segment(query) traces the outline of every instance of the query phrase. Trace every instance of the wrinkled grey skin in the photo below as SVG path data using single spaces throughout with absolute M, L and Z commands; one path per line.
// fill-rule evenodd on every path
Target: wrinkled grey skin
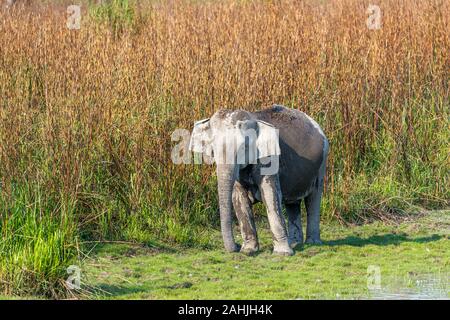
M 293 255 L 292 248 L 299 244 L 303 243 L 303 236 L 300 212 L 300 204 L 304 199 L 307 215 L 306 243 L 320 243 L 319 212 L 328 151 L 328 143 L 327 139 L 316 122 L 302 112 L 275 105 L 273 107 L 253 113 L 241 110 L 222 110 L 215 113 L 205 124 L 210 131 L 212 139 L 216 138 L 228 128 L 239 125 L 249 128 L 255 127 L 262 120 L 279 130 L 279 145 L 281 152 L 279 159 L 279 169 L 277 174 L 271 175 L 261 175 L 261 168 L 268 165 L 262 163 L 260 158 L 257 163 L 231 164 L 217 164 L 218 191 L 220 212 L 221 228 L 225 249 L 230 252 L 239 251 L 239 246 L 235 243 L 232 230 L 232 207 L 235 210 L 239 223 L 243 241 L 240 251 L 246 254 L 253 254 L 259 250 L 258 238 L 251 205 L 261 201 L 266 205 L 270 228 L 273 235 L 274 253 L 282 255 Z M 282 213 L 282 203 L 285 206 L 288 218 L 288 233 L 286 229 L 285 220 Z

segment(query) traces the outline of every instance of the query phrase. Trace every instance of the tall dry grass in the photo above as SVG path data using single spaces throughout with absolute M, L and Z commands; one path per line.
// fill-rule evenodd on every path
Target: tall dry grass
M 397 212 L 415 204 L 430 208 L 448 205 L 449 193 L 449 33 L 450 2 L 442 0 L 418 1 L 376 1 L 382 11 L 382 29 L 372 31 L 366 27 L 368 1 L 245 1 L 229 0 L 220 2 L 200 1 L 130 2 L 125 16 L 119 7 L 100 8 L 84 5 L 81 30 L 67 30 L 65 5 L 34 5 L 0 11 L 0 164 L 2 232 L 5 252 L 0 279 L 14 293 L 17 271 L 27 262 L 11 259 L 12 254 L 32 254 L 32 247 L 5 245 L 16 242 L 22 221 L 15 219 L 33 207 L 35 237 L 40 238 L 43 216 L 51 216 L 65 226 L 69 215 L 70 231 L 59 244 L 71 248 L 77 239 L 129 239 L 146 242 L 159 240 L 205 245 L 209 242 L 208 230 L 216 225 L 216 195 L 212 168 L 174 165 L 171 161 L 171 134 L 175 128 L 191 128 L 194 121 L 207 117 L 220 108 L 239 108 L 254 110 L 276 103 L 303 110 L 318 120 L 330 140 L 331 149 L 323 210 L 323 217 L 343 219 Z M 69 257 L 51 266 L 61 271 Z M 24 270 L 36 270 L 31 261 Z M 12 220 L 17 229 L 5 227 Z

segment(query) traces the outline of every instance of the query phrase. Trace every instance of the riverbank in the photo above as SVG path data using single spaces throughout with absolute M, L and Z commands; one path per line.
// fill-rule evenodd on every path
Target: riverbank
M 307 245 L 297 249 L 294 257 L 281 257 L 272 255 L 270 238 L 266 228 L 260 228 L 262 248 L 261 253 L 255 257 L 249 257 L 239 254 L 225 254 L 218 243 L 215 250 L 185 249 L 160 249 L 124 244 L 97 244 L 82 267 L 82 287 L 92 293 L 87 298 L 107 299 L 312 299 L 409 298 L 450 298 L 450 244 L 448 240 L 450 232 L 450 211 L 434 211 L 418 216 L 412 216 L 400 222 L 376 222 L 358 226 L 322 225 L 322 245 Z M 378 270 L 380 277 L 379 287 L 376 281 Z

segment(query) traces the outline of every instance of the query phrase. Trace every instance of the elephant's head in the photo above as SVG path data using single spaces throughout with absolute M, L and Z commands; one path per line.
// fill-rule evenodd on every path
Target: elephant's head
M 208 158 L 213 159 L 217 166 L 217 174 L 221 227 L 225 248 L 229 252 L 237 252 L 238 248 L 234 241 L 232 229 L 232 197 L 233 185 L 239 174 L 239 169 L 257 163 L 259 159 L 280 155 L 280 149 L 278 139 L 278 131 L 271 124 L 257 119 L 248 112 L 240 110 L 234 111 L 222 110 L 217 112 L 209 119 L 205 119 L 195 123 L 190 143 L 190 150 L 204 154 Z

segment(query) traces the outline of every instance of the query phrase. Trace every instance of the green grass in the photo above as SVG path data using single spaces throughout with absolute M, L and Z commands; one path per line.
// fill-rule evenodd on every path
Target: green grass
M 115 36 L 119 35 L 122 32 L 128 28 L 132 27 L 137 28 L 136 24 L 138 21 L 135 10 L 136 8 L 136 1 L 122 0 L 110 0 L 98 5 L 93 5 L 89 6 L 89 11 L 90 15 L 95 21 L 103 23 L 107 23 L 110 27 Z
M 38 295 L 58 297 L 65 294 L 61 283 L 66 274 L 66 269 L 76 257 L 77 250 L 75 246 L 77 239 L 76 230 L 73 218 L 73 207 L 71 203 L 63 199 L 49 199 L 42 195 L 39 189 L 35 190 L 20 189 L 15 191 L 9 201 L 0 197 L 0 273 L 1 287 L 4 293 L 15 295 Z
M 377 222 L 360 226 L 347 227 L 329 224 L 323 226 L 322 237 L 325 243 L 320 246 L 306 246 L 298 249 L 293 257 L 279 257 L 271 254 L 270 238 L 267 232 L 262 232 L 262 252 L 254 258 L 238 254 L 226 254 L 222 252 L 219 234 L 215 237 L 210 250 L 190 249 L 166 249 L 120 244 L 99 244 L 94 249 L 95 255 L 85 261 L 82 268 L 84 286 L 95 293 L 90 298 L 133 299 L 263 299 L 366 298 L 371 296 L 367 286 L 367 269 L 369 265 L 379 266 L 381 271 L 381 284 L 384 289 L 396 290 L 399 285 L 414 288 L 414 278 L 430 275 L 441 280 L 441 284 L 449 297 L 450 245 L 448 238 L 450 231 L 450 211 L 437 211 L 421 217 L 413 216 L 399 224 Z M 265 229 L 260 225 L 259 230 Z

